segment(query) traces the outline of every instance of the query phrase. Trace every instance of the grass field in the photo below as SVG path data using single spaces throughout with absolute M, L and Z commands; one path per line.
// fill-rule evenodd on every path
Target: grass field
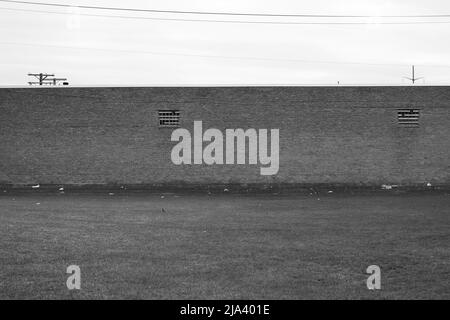
M 4 193 L 0 198 L 0 298 L 57 299 L 111 299 L 115 298 L 174 299 L 350 299 L 425 299 L 450 298 L 450 194 L 376 194 L 274 195 L 163 195 L 70 195 L 29 194 L 15 195 Z M 381 290 L 367 290 L 365 269 L 373 264 L 381 266 Z M 81 267 L 81 290 L 68 290 L 66 286 L 66 267 L 73 264 Z

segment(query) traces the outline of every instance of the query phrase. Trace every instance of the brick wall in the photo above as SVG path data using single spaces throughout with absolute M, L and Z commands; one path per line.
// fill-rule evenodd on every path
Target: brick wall
M 82 184 L 223 183 L 320 183 L 377 185 L 385 183 L 410 185 L 430 182 L 434 184 L 450 184 L 450 87 L 400 87 L 177 87 L 114 88 L 0 88 L 0 183 Z M 239 128 L 280 128 L 280 170 L 276 176 L 261 176 L 259 172 L 260 165 L 199 165 L 177 166 L 171 163 L 170 152 L 175 143 L 170 141 L 172 128 L 158 128 L 158 109 L 181 109 L 181 126 L 193 132 L 193 120 L 202 120 L 204 129 L 213 127 L 221 130 Z M 420 128 L 400 128 L 397 124 L 397 108 L 412 107 L 421 109 Z

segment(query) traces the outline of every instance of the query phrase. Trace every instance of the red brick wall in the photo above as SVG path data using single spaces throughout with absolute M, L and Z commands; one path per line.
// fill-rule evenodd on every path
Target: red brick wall
M 410 185 L 430 182 L 434 184 L 450 184 L 450 87 L 197 87 L 107 88 L 0 88 L 0 182 L 17 183 L 94 184 L 117 183 L 121 184 L 182 183 L 321 183 L 377 185 L 385 183 Z M 259 165 L 197 165 L 177 166 L 171 163 L 170 152 L 175 143 L 170 141 L 171 128 L 159 129 L 157 109 L 181 109 L 181 125 L 193 132 L 193 120 L 202 120 L 204 129 L 212 127 L 220 129 L 249 128 L 280 128 L 280 170 L 276 176 L 260 176 Z M 421 109 L 420 128 L 398 128 L 396 108 L 416 107 Z

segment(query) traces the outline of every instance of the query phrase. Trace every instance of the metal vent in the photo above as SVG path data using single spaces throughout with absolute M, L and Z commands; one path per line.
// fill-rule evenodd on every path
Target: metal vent
M 419 123 L 420 109 L 406 108 L 402 108 L 404 109 L 397 109 L 398 123 L 399 126 L 406 127 L 418 127 Z
M 159 126 L 162 127 L 179 127 L 180 123 L 180 111 L 178 110 L 160 110 L 158 111 L 159 121 Z

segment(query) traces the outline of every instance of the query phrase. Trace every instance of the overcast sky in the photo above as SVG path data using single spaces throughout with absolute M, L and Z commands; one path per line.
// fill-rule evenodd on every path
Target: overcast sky
M 155 1 L 133 0 L 86 1 L 80 0 L 34 0 L 38 2 L 147 9 L 222 12 L 301 14 L 369 15 L 374 18 L 304 18 L 197 15 L 127 12 L 85 9 L 74 9 L 0 2 L 0 85 L 24 85 L 28 81 L 27 72 L 46 72 L 69 78 L 71 85 L 96 85 L 261 84 L 336 84 L 338 80 L 342 84 L 408 84 L 401 78 L 410 74 L 410 65 L 416 64 L 416 76 L 425 76 L 425 84 L 450 84 L 450 24 L 422 24 L 394 25 L 390 24 L 312 25 L 205 22 L 131 19 L 80 15 L 76 13 L 158 18 L 290 22 L 418 22 L 429 21 L 450 22 L 450 18 L 376 18 L 380 15 L 450 14 L 450 0 L 351 0 L 347 1 L 327 0 L 301 1 L 275 0 L 193 0 L 189 1 L 173 0 Z M 43 13 L 16 10 L 48 11 Z

